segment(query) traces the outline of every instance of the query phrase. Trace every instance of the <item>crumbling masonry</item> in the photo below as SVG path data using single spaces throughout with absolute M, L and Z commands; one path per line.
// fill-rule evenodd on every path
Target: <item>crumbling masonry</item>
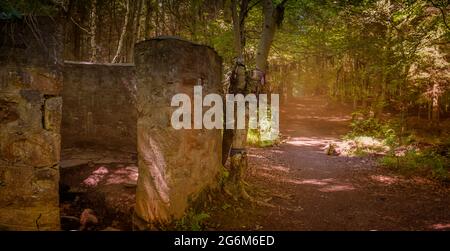
M 192 200 L 205 189 L 216 184 L 221 164 L 221 130 L 174 130 L 170 124 L 171 113 L 176 108 L 169 105 L 174 94 L 181 92 L 193 95 L 193 85 L 202 84 L 204 93 L 221 93 L 221 59 L 213 49 L 174 38 L 158 38 L 136 44 L 135 65 L 92 64 L 77 62 L 63 62 L 62 29 L 56 20 L 41 17 L 30 21 L 1 21 L 0 26 L 0 105 L 0 230 L 60 230 L 59 199 L 58 189 L 61 145 L 65 148 L 76 147 L 100 147 L 138 152 L 139 171 L 135 213 L 139 229 L 149 229 L 154 222 L 162 222 L 182 217 Z

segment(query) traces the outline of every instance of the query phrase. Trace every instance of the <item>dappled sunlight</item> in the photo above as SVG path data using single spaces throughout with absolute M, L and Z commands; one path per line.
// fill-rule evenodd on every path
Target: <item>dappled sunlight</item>
M 261 155 L 248 153 L 247 156 L 253 158 L 261 159 L 265 159 L 267 158 Z
M 138 176 L 138 170 L 137 166 L 131 165 L 132 166 L 121 165 L 116 169 L 112 167 L 109 168 L 105 165 L 101 165 L 92 172 L 87 178 L 83 180 L 82 184 L 88 187 L 96 187 L 105 181 L 104 183 L 105 185 L 124 184 L 132 184 L 137 182 Z
M 390 185 L 394 184 L 399 182 L 399 179 L 396 177 L 387 176 L 383 175 L 372 175 L 369 177 L 373 180 L 383 184 Z
M 289 168 L 279 165 L 269 165 L 271 166 L 261 167 L 260 167 L 261 169 L 270 171 L 274 170 L 275 171 L 287 172 L 285 173 L 289 172 Z
M 138 178 L 138 168 L 135 166 L 127 166 L 129 167 L 119 169 L 114 172 L 113 174 L 109 175 L 107 180 L 106 183 L 108 185 L 113 184 L 132 183 L 136 183 Z
M 333 178 L 319 179 L 298 179 L 283 177 L 276 176 L 262 171 L 259 175 L 268 178 L 273 179 L 279 182 L 289 183 L 297 185 L 309 185 L 314 187 L 318 187 L 317 191 L 324 192 L 328 192 L 351 191 L 357 189 L 352 185 L 347 183 L 343 183 Z M 264 169 L 268 168 L 261 168 Z
M 332 178 L 327 178 L 329 179 L 306 179 L 299 181 L 296 182 L 296 184 L 303 184 L 320 185 L 327 185 L 331 182 L 333 182 L 336 180 Z
M 450 223 L 445 224 L 439 223 L 440 224 L 435 224 L 431 226 L 432 229 L 437 230 L 450 230 Z
M 284 151 L 275 149 L 271 149 L 270 152 L 278 154 L 284 153 Z
M 293 137 L 286 141 L 287 144 L 297 146 L 309 146 L 322 147 L 327 145 L 331 143 L 334 143 L 339 142 L 336 139 L 330 138 L 307 137 Z
M 94 187 L 98 185 L 103 179 L 105 176 L 105 175 L 109 173 L 108 169 L 104 166 L 101 166 L 93 172 L 92 173 L 92 174 L 83 181 L 83 184 L 89 187 Z
M 331 185 L 331 186 L 320 189 L 318 190 L 320 191 L 325 192 L 329 192 L 346 191 L 355 190 L 355 188 L 353 186 L 349 185 Z
M 351 120 L 351 116 L 322 116 L 318 115 L 314 116 L 308 115 L 310 116 L 295 115 L 291 117 L 294 118 L 297 120 L 317 120 L 321 121 L 338 122 L 346 122 L 350 120 Z

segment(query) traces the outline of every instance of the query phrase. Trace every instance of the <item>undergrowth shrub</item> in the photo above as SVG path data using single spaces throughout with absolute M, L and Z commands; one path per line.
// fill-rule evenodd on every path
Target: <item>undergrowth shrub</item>
M 387 123 L 382 123 L 379 119 L 372 117 L 363 111 L 360 111 L 352 113 L 352 120 L 350 125 L 351 131 L 344 136 L 344 141 L 341 145 L 341 154 L 352 156 L 362 156 L 370 154 L 386 154 L 391 151 L 394 147 L 398 145 L 398 139 L 396 131 L 396 124 L 391 122 Z
M 261 140 L 260 133 L 258 129 L 250 129 L 248 130 L 247 139 L 247 143 L 249 146 L 258 147 L 270 147 L 275 145 L 279 143 L 279 139 L 278 138 L 275 140 Z
M 204 230 L 206 222 L 205 222 L 210 216 L 209 214 L 205 212 L 201 212 L 197 213 L 192 210 L 190 210 L 184 217 L 179 220 L 175 222 L 175 229 L 185 231 L 197 231 Z
M 386 123 L 382 123 L 379 119 L 373 117 L 369 117 L 363 112 L 353 112 L 352 115 L 352 120 L 350 124 L 351 130 L 346 136 L 347 139 L 351 139 L 360 136 L 371 137 L 382 140 L 388 145 L 393 145 L 397 143 L 397 137 L 396 130 L 397 124 L 393 122 Z
M 435 148 L 430 148 L 422 151 L 414 149 L 407 151 L 401 156 L 395 156 L 395 154 L 391 154 L 386 156 L 381 159 L 381 164 L 387 167 L 401 172 L 402 173 L 410 175 L 420 175 L 435 179 L 442 181 L 450 181 L 450 160 L 448 155 L 444 155 Z M 448 148 L 446 153 L 448 154 Z

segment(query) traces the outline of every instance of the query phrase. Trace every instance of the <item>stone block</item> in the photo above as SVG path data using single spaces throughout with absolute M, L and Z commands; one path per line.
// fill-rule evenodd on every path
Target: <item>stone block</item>
M 44 128 L 53 132 L 59 133 L 60 132 L 60 128 L 62 115 L 62 98 L 60 97 L 52 97 L 45 100 L 44 117 Z
M 137 127 L 138 137 L 139 174 L 136 198 L 136 215 L 140 221 L 151 224 L 165 222 L 182 217 L 189 206 L 190 200 L 195 199 L 203 190 L 215 185 L 221 165 L 221 130 L 216 129 L 212 130 L 176 130 L 171 126 L 170 119 L 175 107 L 171 107 L 171 98 L 178 93 L 185 93 L 192 97 L 194 85 L 202 82 L 203 88 L 203 95 L 222 92 L 221 79 L 222 68 L 221 59 L 213 49 L 175 38 L 158 38 L 138 43 L 135 48 L 135 56 L 137 87 L 138 122 Z
M 39 17 L 33 20 L 33 25 L 23 20 L 0 20 L 0 29 L 3 35 L 0 44 L 0 106 L 0 229 L 17 230 L 59 230 L 59 199 L 58 192 L 59 175 L 60 137 L 59 133 L 61 109 L 61 100 L 58 96 L 62 85 L 62 40 L 63 36 L 62 27 L 57 21 L 46 17 Z

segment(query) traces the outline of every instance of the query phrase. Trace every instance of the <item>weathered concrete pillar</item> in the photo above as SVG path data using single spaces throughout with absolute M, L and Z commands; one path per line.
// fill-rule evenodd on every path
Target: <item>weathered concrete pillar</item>
M 40 17 L 36 19 L 29 19 L 21 21 L 0 21 L 0 28 L 0 139 L 0 229 L 15 230 L 58 230 L 60 226 L 59 219 L 59 198 L 58 193 L 59 171 L 61 110 L 62 101 L 59 95 L 62 87 L 61 61 L 62 49 L 62 33 L 57 22 L 49 18 Z
M 182 217 L 190 202 L 206 188 L 217 183 L 217 178 L 221 164 L 221 131 L 217 129 L 210 130 L 204 129 L 184 129 L 176 130 L 171 125 L 172 112 L 178 107 L 171 107 L 171 100 L 175 94 L 184 93 L 190 96 L 193 105 L 194 86 L 201 83 L 203 87 L 203 96 L 209 93 L 221 94 L 221 59 L 213 49 L 174 38 L 158 38 L 138 43 L 135 48 L 135 58 L 137 86 L 137 98 L 138 120 L 137 129 L 139 164 L 139 174 L 136 198 L 136 222 L 138 229 L 145 229 L 152 228 L 152 224 L 162 223 Z

